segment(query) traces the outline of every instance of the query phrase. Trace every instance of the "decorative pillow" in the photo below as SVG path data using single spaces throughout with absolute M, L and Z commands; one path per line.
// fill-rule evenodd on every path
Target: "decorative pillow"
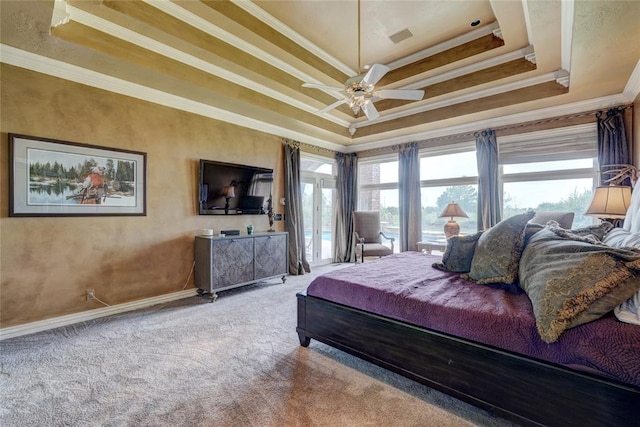
M 602 239 L 603 243 L 611 247 L 633 247 L 640 248 L 640 233 L 632 233 L 628 231 L 621 228 L 612 228 Z
M 559 235 L 549 226 L 532 236 L 522 255 L 520 262 L 520 286 L 528 295 L 532 304 L 538 331 L 544 342 L 554 343 L 565 330 L 594 320 L 602 316 L 627 299 L 640 289 L 640 250 L 611 248 L 601 244 L 593 244 L 583 241 L 572 240 L 568 237 Z
M 555 221 L 563 228 L 567 229 L 571 229 L 573 222 L 575 214 L 574 212 L 536 212 L 534 216 L 530 221 L 530 223 L 537 224 L 544 226 L 550 221 Z
M 479 238 L 483 233 L 482 231 L 473 235 L 465 236 L 453 236 L 448 239 L 447 246 L 443 255 L 441 263 L 434 263 L 433 267 L 441 270 L 453 272 L 466 273 L 470 271 L 476 245 Z
M 475 250 L 468 278 L 480 284 L 496 283 L 513 284 L 518 280 L 518 266 L 524 243 L 524 231 L 528 221 L 533 217 L 534 212 L 523 213 L 504 220 L 487 230 L 479 237 Z
M 618 306 L 614 308 L 614 313 L 617 319 L 623 322 L 633 324 L 640 325 L 640 291 L 634 294 L 634 295 L 624 302 Z

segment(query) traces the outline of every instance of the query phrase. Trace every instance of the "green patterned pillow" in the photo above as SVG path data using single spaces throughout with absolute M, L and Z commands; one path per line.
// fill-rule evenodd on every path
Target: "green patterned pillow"
M 479 238 L 483 232 L 479 232 L 475 234 L 467 236 L 453 236 L 448 239 L 446 249 L 443 255 L 441 263 L 434 263 L 433 266 L 438 269 L 451 272 L 466 273 L 470 271 L 476 245 Z
M 640 289 L 640 250 L 611 248 L 601 244 L 587 243 L 584 239 L 574 240 L 571 236 L 559 233 L 550 226 L 533 235 L 523 253 L 520 263 L 520 287 L 525 290 L 531 301 L 538 331 L 543 341 L 550 343 L 555 342 L 565 330 L 597 319 L 607 313 L 630 297 Z
M 534 212 L 529 212 L 503 220 L 484 232 L 479 238 L 475 250 L 468 278 L 480 284 L 496 283 L 509 284 L 515 283 L 518 278 L 519 261 L 524 245 L 524 230 L 529 220 L 534 216 Z

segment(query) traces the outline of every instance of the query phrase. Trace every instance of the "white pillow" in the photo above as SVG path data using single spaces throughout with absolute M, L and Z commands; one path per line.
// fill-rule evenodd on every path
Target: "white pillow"
M 640 232 L 640 180 L 633 190 L 631 199 L 631 203 L 626 215 L 623 226 L 624 229 L 633 232 Z
M 640 232 L 635 233 L 625 230 L 621 228 L 613 228 L 603 237 L 603 243 L 611 247 L 621 248 L 622 247 L 629 247 L 640 248 Z
M 619 228 L 613 228 L 603 237 L 603 243 L 612 247 L 631 247 L 640 248 L 640 232 L 635 233 Z M 614 314 L 620 321 L 633 324 L 640 325 L 640 290 L 627 300 L 618 306 L 614 308 Z
M 614 314 L 620 321 L 633 324 L 640 325 L 640 290 L 630 298 L 618 306 L 614 308 Z

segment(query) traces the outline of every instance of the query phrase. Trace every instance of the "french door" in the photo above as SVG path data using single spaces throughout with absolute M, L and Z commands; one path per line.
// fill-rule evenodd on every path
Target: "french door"
M 333 176 L 315 172 L 302 171 L 301 176 L 301 183 L 306 259 L 312 265 L 331 264 L 332 260 L 334 237 L 333 239 L 335 195 L 335 180 Z

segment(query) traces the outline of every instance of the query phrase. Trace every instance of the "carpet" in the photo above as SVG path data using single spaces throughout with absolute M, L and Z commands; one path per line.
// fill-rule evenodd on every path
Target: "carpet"
M 313 340 L 308 348 L 300 347 L 296 331 L 296 292 L 304 289 L 316 275 L 345 265 L 317 267 L 310 275 L 289 277 L 285 284 L 272 280 L 220 293 L 217 301 L 211 304 L 207 298 L 194 297 L 0 342 L 0 424 L 5 427 L 22 426 L 509 426 L 513 424 L 465 403 Z

